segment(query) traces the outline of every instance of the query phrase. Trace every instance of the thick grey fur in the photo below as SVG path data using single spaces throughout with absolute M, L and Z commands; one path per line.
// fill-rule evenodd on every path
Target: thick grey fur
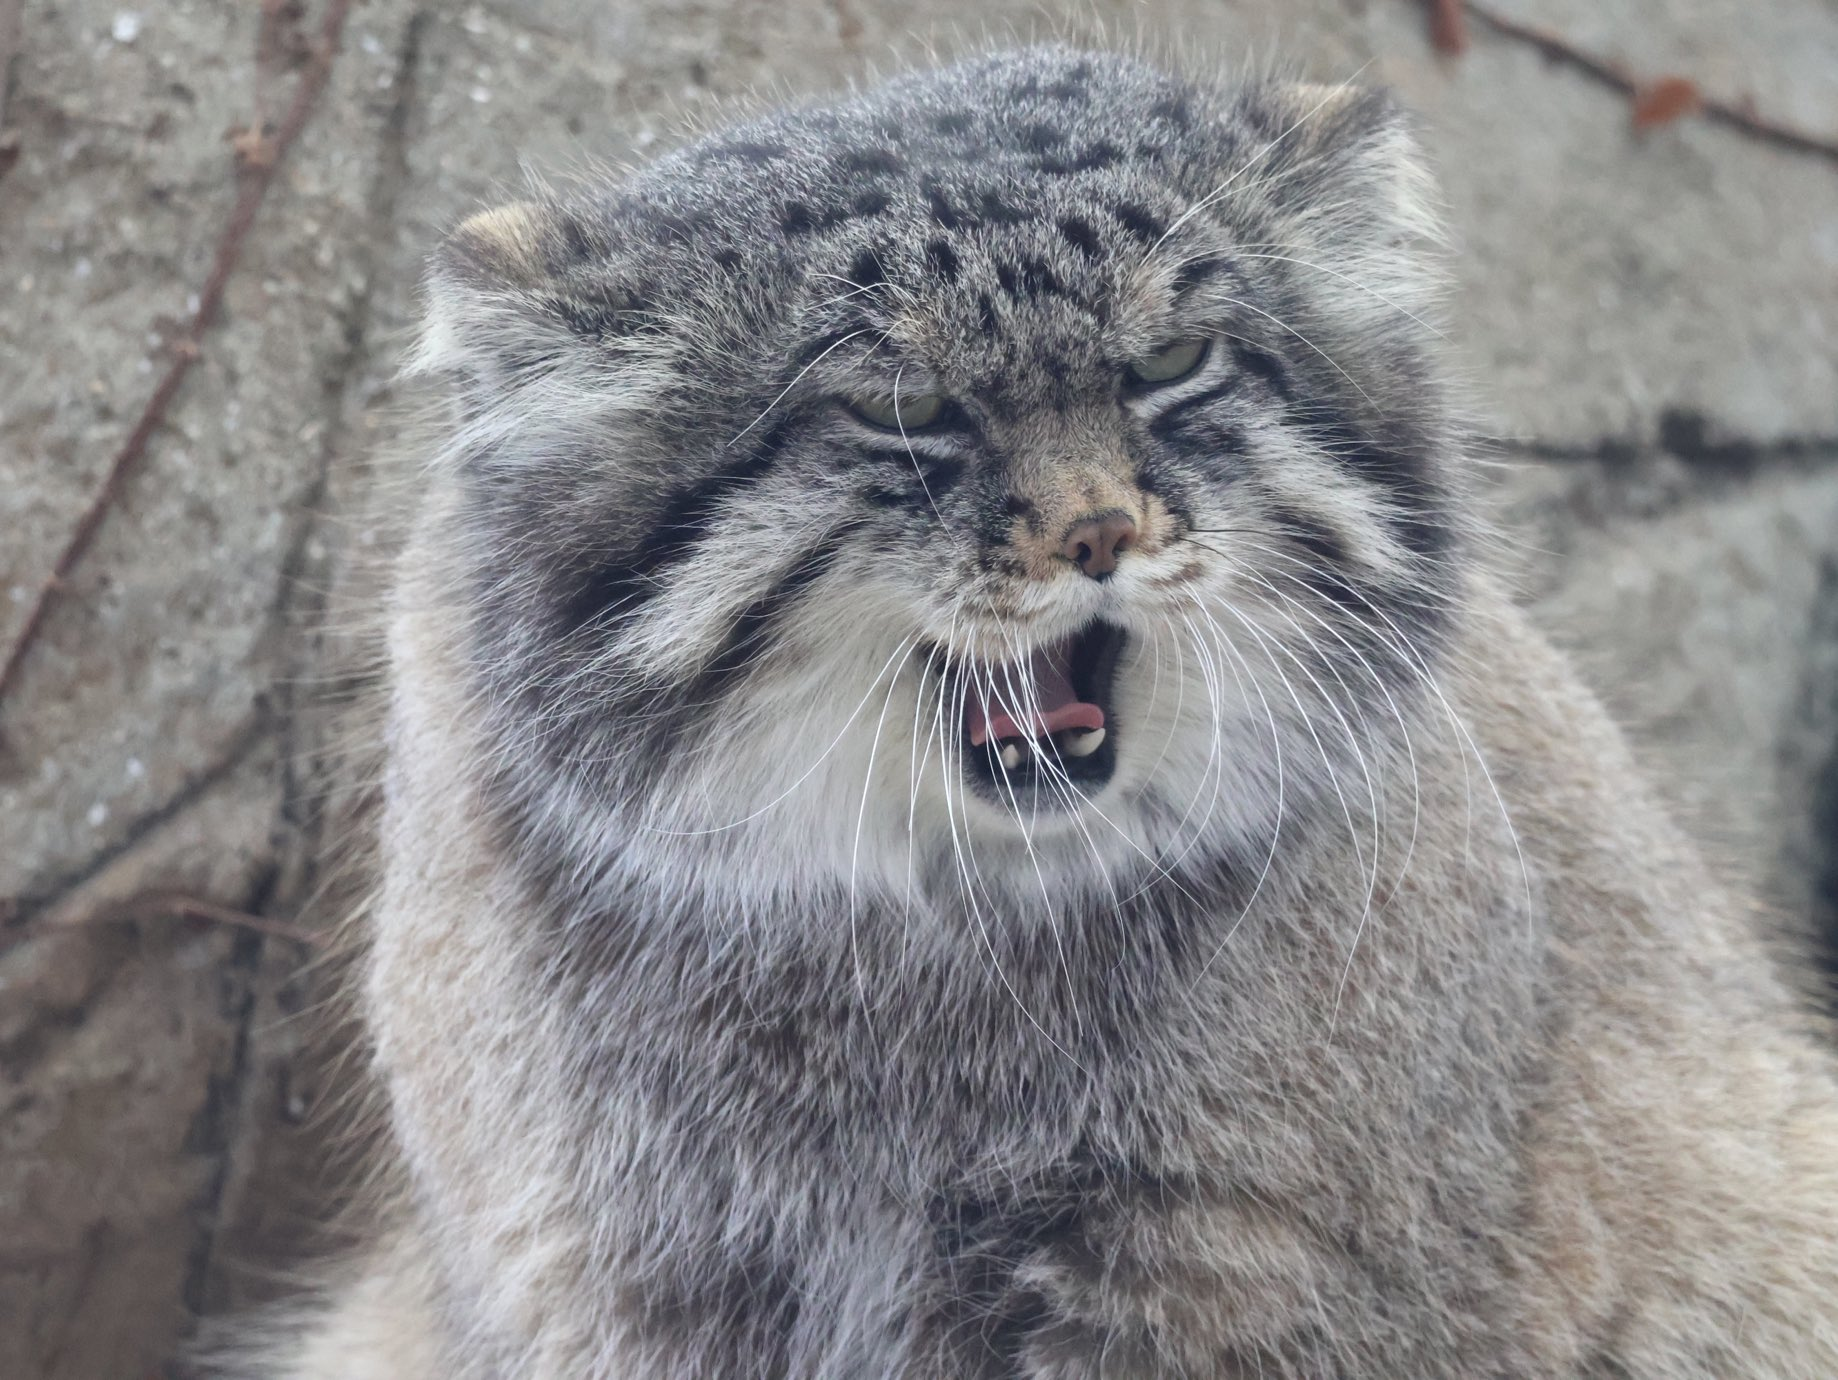
M 1490 580 L 1427 322 L 1438 282 L 1430 185 L 1404 119 L 1382 94 L 1267 81 L 1224 92 L 1120 56 L 1045 47 L 983 57 L 706 137 L 619 184 L 479 215 L 440 252 L 421 364 L 451 389 L 454 420 L 423 474 L 392 608 L 388 795 L 363 997 L 401 1190 L 380 1220 L 377 1246 L 276 1351 L 296 1380 L 625 1380 L 1207 1377 L 1827 1377 L 1838 1373 L 1837 1106 L 1828 1058 L 1735 904 L 1656 809 L 1612 727 Z M 961 720 L 967 678 L 1004 678 L 1095 617 L 1128 629 L 1102 782 L 974 780 Z M 1060 552 L 1068 522 L 1114 508 L 1141 530 L 1111 581 L 1085 579 Z M 950 398 L 952 427 L 903 436 L 867 426 L 846 403 L 898 393 Z M 1191 379 L 1133 388 L 1129 365 L 1186 338 L 1212 342 Z

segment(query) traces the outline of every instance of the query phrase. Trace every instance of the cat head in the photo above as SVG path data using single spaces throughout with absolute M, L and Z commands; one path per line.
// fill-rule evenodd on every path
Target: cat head
M 1421 318 L 1437 286 L 1428 178 L 1402 117 L 1382 93 L 1266 82 L 1225 93 L 1120 57 L 1049 46 L 905 76 L 843 102 L 781 113 L 701 139 L 615 186 L 488 211 L 462 224 L 437 257 L 420 363 L 451 382 L 455 421 L 437 468 L 460 496 L 441 538 L 459 562 L 466 654 L 494 747 L 490 796 L 525 849 L 572 877 L 791 897 L 843 886 L 922 895 L 948 908 L 977 893 L 1098 894 L 1119 876 L 1258 854 L 1282 821 L 1325 807 L 1356 760 L 1390 754 L 1454 611 L 1458 514 L 1448 428 Z

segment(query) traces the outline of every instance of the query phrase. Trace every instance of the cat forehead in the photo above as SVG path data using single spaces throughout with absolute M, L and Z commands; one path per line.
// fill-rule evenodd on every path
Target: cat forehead
M 764 116 L 700 139 L 614 185 L 482 214 L 461 226 L 442 248 L 424 357 L 437 359 L 449 338 L 477 342 L 506 381 L 536 374 L 558 359 L 560 322 L 612 367 L 690 372 L 708 388 L 734 392 L 789 370 L 815 387 L 841 367 L 855 367 L 961 389 L 967 380 L 1098 377 L 1202 322 L 1209 276 L 1258 295 L 1234 252 L 1239 245 L 1297 239 L 1305 250 L 1354 245 L 1395 291 L 1409 293 L 1414 281 L 1396 244 L 1428 227 L 1413 146 L 1381 92 L 1261 83 L 1233 93 L 1187 82 L 1122 55 L 1036 47 L 898 77 L 847 99 Z
M 623 212 L 637 231 L 669 239 L 697 233 L 753 244 L 778 238 L 794 252 L 815 238 L 883 218 L 885 233 L 994 232 L 1030 222 L 1076 201 L 1167 188 L 1192 158 L 1198 99 L 1193 89 L 1154 69 L 1120 56 L 1055 49 L 1032 49 L 900 77 L 844 102 L 782 112 L 707 137 L 641 171 L 627 186 Z
M 1036 48 L 900 76 L 845 101 L 783 111 L 706 138 L 683 151 L 698 166 L 730 158 L 781 166 L 837 158 L 837 171 L 876 172 L 895 162 L 951 169 L 993 161 L 1049 174 L 1083 171 L 1079 140 L 1098 140 L 1111 146 L 1106 163 L 1153 157 L 1195 119 L 1195 93 L 1184 84 L 1151 67 L 1115 55 Z
M 900 289 L 918 280 L 938 298 L 969 298 L 989 324 L 990 277 L 1010 298 L 1071 297 L 1115 281 L 1121 261 L 1197 259 L 1239 239 L 1345 240 L 1394 277 L 1406 277 L 1402 242 L 1438 238 L 1428 174 L 1402 121 L 1383 92 L 1261 80 L 1235 93 L 1185 80 L 1119 54 L 1043 46 L 896 77 L 844 100 L 771 114 L 710 134 L 617 182 L 480 214 L 456 229 L 435 260 L 447 316 L 496 312 L 510 297 L 549 311 L 595 341 L 641 332 L 731 336 L 789 320 L 825 286 Z M 955 281 L 967 259 L 977 283 Z
M 780 112 L 712 134 L 646 168 L 594 206 L 579 207 L 581 263 L 603 260 L 637 294 L 723 335 L 773 321 L 826 343 L 856 332 L 912 359 L 950 360 L 968 376 L 1022 370 L 1016 351 L 1038 355 L 1034 372 L 1096 362 L 1106 347 L 1099 335 L 1158 292 L 1119 291 L 1216 171 L 1219 121 L 1207 118 L 1202 94 L 1160 71 L 1119 55 L 1037 47 L 899 77 L 845 101 Z

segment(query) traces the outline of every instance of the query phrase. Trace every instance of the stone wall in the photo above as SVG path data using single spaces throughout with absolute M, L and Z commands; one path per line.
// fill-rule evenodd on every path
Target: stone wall
M 1768 897 L 1788 926 L 1838 900 L 1838 158 L 1697 117 L 1637 134 L 1614 81 L 1475 13 L 1459 59 L 1432 52 L 1423 7 L 1408 0 L 1082 0 L 1045 22 L 1022 0 L 607 0 L 502 0 L 486 6 L 371 0 L 352 7 L 309 123 L 279 161 L 197 359 L 0 697 L 0 1374 L 15 1380 L 132 1380 L 163 1373 L 196 1314 L 265 1293 L 301 1231 L 324 1214 L 324 1085 L 309 1039 L 325 985 L 314 937 L 326 923 L 329 748 L 320 729 L 341 669 L 321 620 L 328 591 L 371 537 L 362 519 L 369 458 L 388 448 L 401 401 L 394 377 L 427 247 L 468 208 L 516 194 L 530 169 L 562 175 L 663 147 L 677 119 L 749 90 L 820 90 L 921 49 L 911 33 L 1133 34 L 1234 65 L 1275 51 L 1315 76 L 1390 82 L 1426 117 L 1461 244 L 1453 315 L 1517 578 L 1553 634 L 1577 653 L 1714 854 Z M 0 650 L 20 634 L 33 598 L 178 349 L 239 195 L 273 157 L 294 85 L 310 74 L 326 0 L 0 0 Z M 1495 0 L 1498 12 L 1644 77 L 1677 72 L 1785 123 L 1838 138 L 1838 12 L 1822 0 L 1693 0 L 1636 8 L 1567 0 Z

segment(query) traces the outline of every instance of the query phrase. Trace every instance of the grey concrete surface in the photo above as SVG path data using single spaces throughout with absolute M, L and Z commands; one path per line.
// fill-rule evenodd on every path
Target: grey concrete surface
M 306 1039 L 320 986 L 307 947 L 238 927 L 152 913 L 127 923 L 93 917 L 152 888 L 313 927 L 326 924 L 326 704 L 341 667 L 320 613 L 364 546 L 369 462 L 394 447 L 403 400 L 393 365 L 412 327 L 421 258 L 447 225 L 537 176 L 567 177 L 642 157 L 754 93 L 824 90 L 922 54 L 1016 32 L 1142 43 L 1227 70 L 1276 57 L 1315 77 L 1388 81 L 1423 114 L 1458 236 L 1451 328 L 1483 429 L 1499 438 L 1487 471 L 1526 598 L 1599 684 L 1714 852 L 1791 918 L 1811 910 L 1835 869 L 1838 766 L 1838 165 L 1693 120 L 1636 136 L 1622 96 L 1479 25 L 1460 60 L 1438 58 L 1412 0 L 1090 0 L 1044 9 L 1003 0 L 621 0 L 501 0 L 487 6 L 372 0 L 353 9 L 325 98 L 272 188 L 203 356 L 0 708 L 0 1375 L 61 1380 L 159 1375 L 197 1315 L 258 1294 L 324 1205 L 306 1190 L 330 1156 Z M 262 51 L 255 0 L 27 0 L 0 118 L 20 157 L 0 179 L 0 640 L 14 635 L 29 598 L 148 395 L 236 193 L 228 131 L 277 116 L 298 69 L 287 51 Z M 1558 0 L 1499 0 L 1500 8 L 1646 74 L 1677 73 L 1838 138 L 1838 10 L 1820 0 L 1686 0 L 1631 8 Z

